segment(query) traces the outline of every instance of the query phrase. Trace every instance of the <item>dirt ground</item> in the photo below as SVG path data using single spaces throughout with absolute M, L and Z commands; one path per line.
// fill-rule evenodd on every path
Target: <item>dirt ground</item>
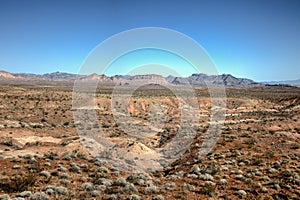
M 133 95 L 127 108 L 134 123 L 140 126 L 132 132 L 148 133 L 146 138 L 136 139 L 121 128 L 115 120 L 111 106 L 111 87 L 99 88 L 95 95 L 95 108 L 98 124 L 82 128 L 80 123 L 74 120 L 72 104 L 72 85 L 1 85 L 0 86 L 0 199 L 82 199 L 171 199 L 273 199 L 300 199 L 300 88 L 283 86 L 261 86 L 242 88 L 226 88 L 226 118 L 220 134 L 211 152 L 203 158 L 198 155 L 210 122 L 211 108 L 211 100 L 206 89 L 197 89 L 199 108 L 199 119 L 192 127 L 197 133 L 187 151 L 175 161 L 159 171 L 143 174 L 132 171 L 123 171 L 106 161 L 91 154 L 88 145 L 82 141 L 82 129 L 89 132 L 101 129 L 107 138 L 129 152 L 134 152 L 137 156 L 145 157 L 168 144 L 175 136 L 180 126 L 181 113 L 178 99 L 169 91 L 159 88 L 142 88 Z M 155 103 L 165 109 L 160 113 L 166 117 L 162 127 L 151 126 L 149 111 Z

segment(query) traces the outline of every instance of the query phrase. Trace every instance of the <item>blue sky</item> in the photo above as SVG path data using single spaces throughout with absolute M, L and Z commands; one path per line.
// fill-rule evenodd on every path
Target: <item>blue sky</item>
M 217 66 L 219 73 L 230 73 L 239 77 L 247 77 L 258 81 L 296 79 L 300 78 L 300 1 L 294 0 L 269 1 L 265 0 L 246 0 L 176 1 L 145 1 L 117 0 L 97 1 L 37 0 L 20 1 L 16 0 L 0 0 L 0 69 L 15 72 L 44 73 L 58 71 L 77 73 L 81 65 L 90 52 L 100 43 L 111 36 L 125 30 L 141 27 L 163 27 L 176 30 L 185 34 L 194 39 L 205 48 Z M 163 58 L 171 55 L 147 51 L 154 60 L 163 62 Z M 177 60 L 175 69 L 184 75 L 193 72 L 178 64 L 185 61 Z M 123 73 L 122 69 L 116 69 L 106 72 L 118 74 Z M 138 53 L 130 57 L 133 61 L 142 55 Z

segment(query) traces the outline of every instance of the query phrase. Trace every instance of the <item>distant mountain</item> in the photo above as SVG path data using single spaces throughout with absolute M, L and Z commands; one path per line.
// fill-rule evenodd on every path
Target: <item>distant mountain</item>
M 99 75 L 95 73 L 92 74 L 84 76 L 80 75 L 82 76 L 77 80 L 79 80 L 87 82 L 91 82 L 96 81 L 101 82 L 114 83 L 118 83 L 122 81 L 123 81 L 123 79 L 119 77 L 114 76 L 110 77 L 103 74 Z
M 52 73 L 48 73 L 41 75 L 44 77 L 48 79 L 57 80 L 67 80 L 76 79 L 78 76 L 81 77 L 83 76 L 81 75 L 74 74 L 62 72 L 54 72 Z
M 196 86 L 216 85 L 222 85 L 234 87 L 243 86 L 247 86 L 257 84 L 257 83 L 249 79 L 243 78 L 237 78 L 229 74 L 215 75 L 208 75 L 201 73 L 197 74 L 193 74 L 190 76 L 185 78 L 181 77 L 176 77 L 168 76 L 166 79 L 171 83 L 177 85 L 186 84 L 190 84 Z
M 300 86 L 300 79 L 296 80 L 293 80 L 279 81 L 262 82 L 263 84 L 276 85 L 283 85 L 281 84 L 291 85 Z
M 129 80 L 131 77 L 130 75 L 115 75 L 114 77 L 121 79 Z
M 48 73 L 40 75 L 39 74 L 25 73 L 21 73 L 13 74 L 20 77 L 24 79 L 39 80 L 52 80 L 59 81 L 74 80 L 78 77 L 77 76 L 81 77 L 82 75 L 73 74 L 69 73 L 61 72 L 55 72 L 51 73 Z
M 35 74 L 29 73 L 15 73 L 12 75 L 17 76 L 22 79 L 33 79 L 35 80 L 46 79 L 42 77 L 42 75 Z
M 127 79 L 127 82 L 130 84 L 140 83 L 141 81 L 141 83 L 154 84 L 164 84 L 168 83 L 166 79 L 163 76 L 155 74 L 149 74 L 145 75 L 137 75 L 129 77 L 129 79 Z
M 0 71 L 0 78 L 12 79 L 19 78 L 17 75 L 14 75 L 8 72 L 1 70 Z
M 0 71 L 0 79 L 13 79 L 36 80 L 59 81 L 73 81 L 77 80 L 85 82 L 92 82 L 96 81 L 105 83 L 122 84 L 136 84 L 141 82 L 151 84 L 163 84 L 170 83 L 176 85 L 187 85 L 189 84 L 194 86 L 205 87 L 208 85 L 224 85 L 230 87 L 238 87 L 255 85 L 259 84 L 249 79 L 243 78 L 237 78 L 229 74 L 215 75 L 208 75 L 201 73 L 197 74 L 193 74 L 188 77 L 177 77 L 171 76 L 165 77 L 156 74 L 138 75 L 130 76 L 132 75 L 117 75 L 109 77 L 103 74 L 98 74 L 94 73 L 89 75 L 80 75 L 62 72 L 58 72 L 48 73 L 40 75 L 39 74 L 19 73 L 14 74 L 4 71 Z

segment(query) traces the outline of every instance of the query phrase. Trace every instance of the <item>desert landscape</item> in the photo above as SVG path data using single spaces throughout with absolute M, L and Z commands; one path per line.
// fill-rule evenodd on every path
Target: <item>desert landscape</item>
M 238 79 L 227 74 L 209 78 L 217 85 L 223 83 L 226 87 L 226 111 L 224 125 L 213 149 L 207 156 L 199 157 L 199 152 L 209 125 L 211 110 L 211 101 L 208 90 L 203 85 L 204 75 L 194 75 L 187 81 L 193 85 L 200 108 L 200 119 L 192 128 L 196 131 L 196 135 L 188 149 L 176 160 L 161 170 L 144 173 L 122 170 L 112 165 L 104 159 L 95 156 L 90 153 L 90 146 L 83 142 L 80 130 L 92 131 L 101 129 L 111 140 L 116 141 L 127 151 L 142 155 L 168 144 L 176 134 L 180 125 L 180 115 L 178 102 L 173 92 L 156 84 L 149 84 L 136 90 L 129 103 L 128 110 L 133 122 L 149 129 L 149 110 L 153 104 L 162 105 L 166 111 L 166 121 L 156 133 L 140 139 L 134 139 L 120 128 L 114 118 L 111 106 L 112 94 L 116 83 L 127 88 L 126 80 L 130 78 L 118 77 L 108 77 L 96 74 L 79 78 L 83 81 L 101 81 L 95 93 L 95 109 L 99 123 L 84 125 L 74 120 L 72 102 L 74 80 L 76 76 L 68 75 L 57 72 L 46 76 L 13 74 L 2 71 L 0 83 L 0 167 L 0 199 L 28 199 L 33 200 L 60 199 L 99 199 L 112 200 L 123 199 L 134 200 L 145 199 L 160 200 L 236 199 L 300 199 L 300 87 L 288 85 L 269 85 L 259 84 L 247 79 Z M 170 77 L 165 80 L 160 77 L 157 81 L 168 81 L 175 85 L 183 84 L 184 80 Z M 130 79 L 146 79 L 141 76 Z M 151 80 L 158 77 L 149 76 Z M 139 131 L 146 132 L 146 128 Z

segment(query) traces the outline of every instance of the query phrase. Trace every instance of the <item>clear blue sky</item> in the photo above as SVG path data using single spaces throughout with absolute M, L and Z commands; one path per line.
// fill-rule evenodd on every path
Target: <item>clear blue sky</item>
M 165 27 L 179 31 L 193 38 L 205 48 L 216 64 L 220 73 L 230 73 L 239 77 L 247 77 L 258 81 L 296 79 L 300 78 L 300 0 L 293 0 L 269 1 L 263 0 L 241 0 L 173 1 L 150 1 L 110 0 L 104 1 L 48 0 L 0 0 L 0 69 L 12 72 L 21 72 L 44 73 L 58 71 L 77 73 L 88 53 L 101 42 L 116 33 L 133 28 L 149 26 Z M 178 70 L 186 70 L 177 65 Z

